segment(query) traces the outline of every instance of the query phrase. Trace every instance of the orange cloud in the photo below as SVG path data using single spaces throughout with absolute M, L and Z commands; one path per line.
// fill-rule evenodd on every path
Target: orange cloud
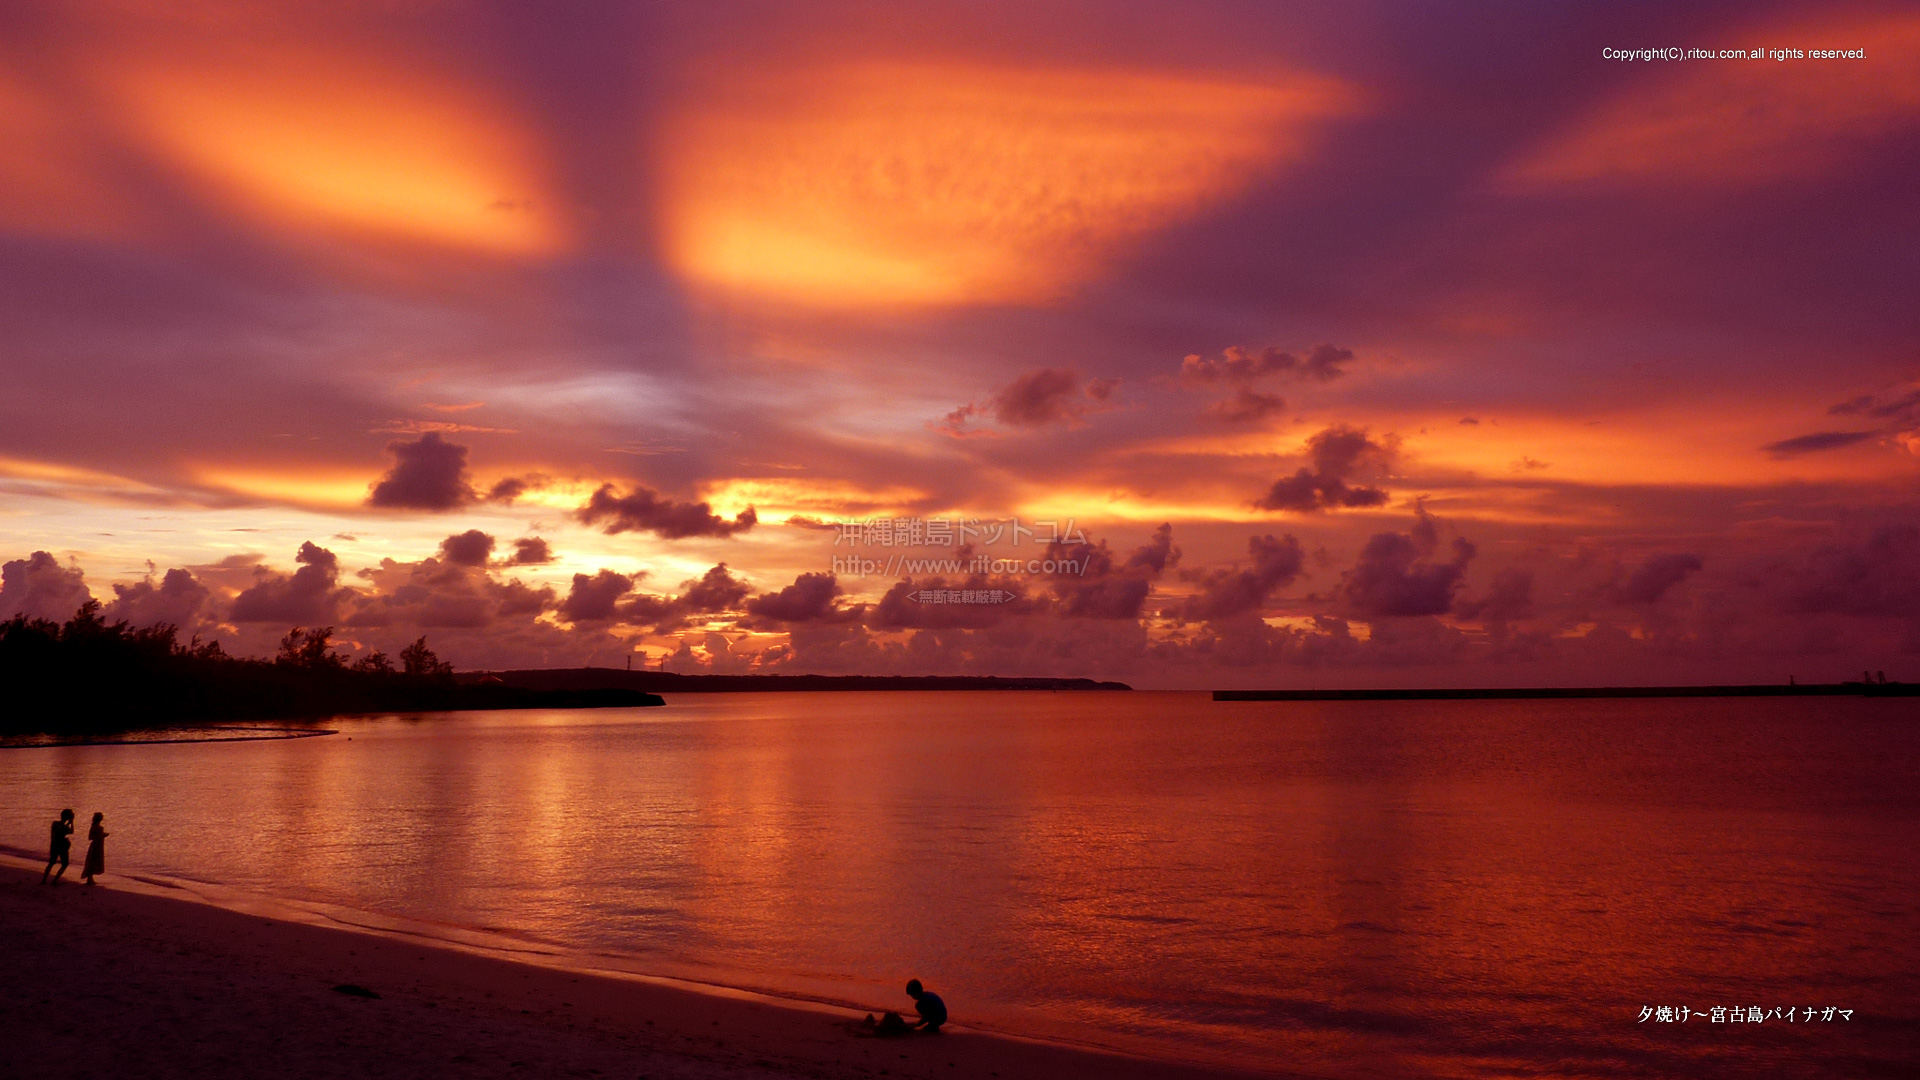
M 254 468 L 225 465 L 206 465 L 191 469 L 193 479 L 199 484 L 253 501 L 333 512 L 359 511 L 366 502 L 368 489 L 375 477 L 363 471 L 340 468 L 326 469 L 307 467 Z
M 729 516 L 751 506 L 759 511 L 765 520 L 782 521 L 794 516 L 857 519 L 879 516 L 908 516 L 928 497 L 926 492 L 906 485 L 866 486 L 853 481 L 796 477 L 747 477 L 718 480 L 702 486 L 699 495 Z
M 567 239 L 543 178 L 541 157 L 531 137 L 503 119 L 503 110 L 470 91 L 414 70 L 369 62 L 364 54 L 235 47 L 211 57 L 116 63 L 101 76 L 124 110 L 137 140 L 205 184 L 217 197 L 272 225 L 304 232 L 341 230 L 513 255 L 542 255 L 562 247 Z
M 1357 95 L 1342 83 L 1303 74 L 1245 82 L 1126 71 L 1021 70 L 957 63 L 859 63 L 765 78 L 702 100 L 666 126 L 656 151 L 663 178 L 661 225 L 668 256 L 681 273 L 696 282 L 812 307 L 913 306 L 1042 300 L 1093 276 L 1124 243 L 1230 197 L 1301 154 L 1318 123 L 1354 108 Z
M 1733 34 L 1727 44 L 1757 49 L 1865 49 L 1865 58 L 1724 59 L 1680 61 L 1674 77 L 1655 76 L 1665 65 L 1622 62 L 1633 87 L 1510 168 L 1501 180 L 1510 188 L 1534 189 L 1571 183 L 1740 185 L 1820 174 L 1847 160 L 1848 150 L 1920 121 L 1920 17 L 1903 15 L 1817 25 L 1776 26 Z

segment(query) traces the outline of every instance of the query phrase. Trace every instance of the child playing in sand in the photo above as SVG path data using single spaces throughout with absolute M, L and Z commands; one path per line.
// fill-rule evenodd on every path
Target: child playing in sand
M 947 1020 L 947 1010 L 942 999 L 936 994 L 925 990 L 918 979 L 913 979 L 906 985 L 906 993 L 916 1001 L 915 1008 L 921 1019 L 911 1026 L 915 1028 L 923 1028 L 929 1033 L 936 1033 Z
M 909 1025 L 899 1013 L 888 1011 L 878 1020 L 869 1013 L 856 1029 L 856 1033 L 884 1038 L 908 1035 L 917 1030 L 927 1034 L 936 1034 L 947 1020 L 947 1011 L 943 1001 L 938 995 L 925 990 L 917 978 L 907 983 L 906 992 L 914 998 L 920 1019 Z
M 43 874 L 43 884 L 49 883 L 48 873 L 52 873 L 51 882 L 56 885 L 68 867 L 71 842 L 70 838 L 74 830 L 74 810 L 64 809 L 57 820 L 52 821 L 49 859 Z M 53 872 L 56 862 L 59 867 L 58 872 Z

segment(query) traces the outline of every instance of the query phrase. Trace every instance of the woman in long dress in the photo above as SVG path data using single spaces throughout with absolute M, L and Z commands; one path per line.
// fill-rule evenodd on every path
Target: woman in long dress
M 96 812 L 93 817 L 89 832 L 89 844 L 81 877 L 86 885 L 95 885 L 94 877 L 104 872 L 104 842 L 108 834 L 102 823 L 104 816 L 102 812 Z

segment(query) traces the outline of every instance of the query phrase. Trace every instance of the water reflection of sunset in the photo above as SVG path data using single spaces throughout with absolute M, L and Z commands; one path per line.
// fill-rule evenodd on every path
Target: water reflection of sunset
M 342 719 L 340 736 L 258 743 L 74 748 L 0 754 L 9 836 L 28 828 L 56 789 L 87 805 L 112 805 L 128 867 L 342 907 L 332 917 L 399 921 L 411 933 L 541 951 L 546 961 L 701 979 L 871 1007 L 894 999 L 906 972 L 934 981 L 974 1027 L 1087 1040 L 1147 1053 L 1263 1067 L 1278 1059 L 1319 1075 L 1469 1075 L 1541 1064 L 1588 1076 L 1761 1068 L 1792 1076 L 1808 1052 L 1802 1040 L 1706 1033 L 1675 1044 L 1633 1022 L 1639 1003 L 1774 1004 L 1811 996 L 1877 1015 L 1902 1016 L 1914 976 L 1897 900 L 1916 883 L 1904 851 L 1914 825 L 1898 772 L 1915 748 L 1891 701 L 1804 702 L 1213 703 L 1198 695 L 989 694 L 687 695 L 665 710 Z M 1824 1054 L 1894 1053 L 1900 1036 L 1878 1027 L 1820 1034 Z

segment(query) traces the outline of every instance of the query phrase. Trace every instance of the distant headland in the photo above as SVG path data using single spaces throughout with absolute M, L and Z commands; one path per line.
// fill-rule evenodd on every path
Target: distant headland
M 617 687 L 537 688 L 455 679 L 451 666 L 437 658 L 422 637 L 400 652 L 397 663 L 377 651 L 349 664 L 331 645 L 332 627 L 295 628 L 286 635 L 274 660 L 229 657 L 216 643 L 180 642 L 172 625 L 138 628 L 101 618 L 98 602 L 90 602 L 65 623 L 19 617 L 0 622 L 0 684 L 6 695 L 0 709 L 0 735 L 93 735 L 175 725 L 240 720 L 310 719 L 349 713 L 656 706 L 665 704 L 658 695 Z
M 585 667 L 581 668 L 529 669 L 462 673 L 454 677 L 462 683 L 481 683 L 492 679 L 507 687 L 546 691 L 587 691 L 625 690 L 655 693 L 842 691 L 942 691 L 1003 690 L 1040 691 L 1127 691 L 1133 688 L 1121 682 L 1074 678 L 975 676 L 755 675 L 693 675 L 651 670 L 633 671 L 614 668 Z

